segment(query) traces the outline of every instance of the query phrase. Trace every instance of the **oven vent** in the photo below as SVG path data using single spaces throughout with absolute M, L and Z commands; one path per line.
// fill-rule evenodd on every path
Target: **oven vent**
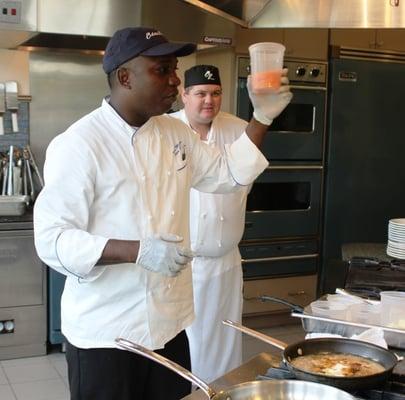
M 350 59 L 365 60 L 385 62 L 405 63 L 405 52 L 401 52 L 386 50 L 364 49 L 355 48 L 347 47 L 333 47 L 331 55 L 335 58 Z

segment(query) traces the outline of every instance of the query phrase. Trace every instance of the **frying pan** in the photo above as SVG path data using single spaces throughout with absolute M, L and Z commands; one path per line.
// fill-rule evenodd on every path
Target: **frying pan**
M 310 400 L 317 399 L 340 400 L 356 400 L 353 396 L 339 389 L 317 383 L 297 380 L 271 380 L 253 381 L 234 385 L 217 393 L 213 388 L 192 373 L 176 363 L 156 353 L 130 341 L 118 337 L 115 341 L 118 348 L 130 351 L 150 359 L 170 369 L 199 387 L 207 396 L 211 400 L 246 400 L 250 399 L 261 400 Z
M 283 360 L 287 367 L 294 375 L 298 379 L 321 383 L 339 388 L 345 390 L 351 390 L 370 389 L 384 383 L 389 377 L 398 360 L 395 354 L 390 351 L 376 345 L 356 340 L 340 338 L 327 338 L 309 339 L 297 342 L 289 345 L 281 341 L 241 325 L 230 320 L 226 320 L 222 323 L 263 341 L 283 350 Z M 291 362 L 294 358 L 305 355 L 317 354 L 321 352 L 353 354 L 373 360 L 383 366 L 384 371 L 372 375 L 357 377 L 334 377 L 305 371 L 292 365 Z

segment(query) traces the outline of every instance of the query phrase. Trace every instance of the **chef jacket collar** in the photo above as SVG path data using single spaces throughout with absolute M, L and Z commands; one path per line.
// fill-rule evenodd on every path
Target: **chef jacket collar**
M 207 135 L 207 139 L 203 141 L 208 144 L 215 143 L 215 130 L 213 129 L 216 119 L 215 117 L 211 124 L 209 131 Z M 199 135 L 192 127 L 190 123 L 184 108 L 180 111 L 183 113 L 184 119 L 185 120 L 187 124 L 196 135 Z
M 116 111 L 109 103 L 110 99 L 110 96 L 106 96 L 102 102 L 102 110 L 104 114 L 108 117 L 107 119 L 112 125 L 116 126 L 120 126 L 124 132 L 128 135 L 128 137 L 132 139 L 133 136 L 139 128 L 132 126 L 125 121 Z

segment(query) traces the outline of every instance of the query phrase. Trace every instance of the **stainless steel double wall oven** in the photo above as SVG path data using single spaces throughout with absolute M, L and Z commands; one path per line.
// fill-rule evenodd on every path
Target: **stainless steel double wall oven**
M 286 60 L 293 98 L 291 102 L 279 117 L 275 119 L 268 132 L 262 150 L 271 164 L 256 180 L 248 197 L 244 238 L 240 245 L 242 257 L 245 282 L 245 314 L 259 314 L 266 311 L 262 306 L 258 308 L 249 303 L 249 298 L 261 293 L 256 292 L 268 286 L 270 292 L 277 281 L 278 290 L 282 285 L 286 288 L 277 294 L 294 302 L 304 304 L 310 302 L 316 295 L 316 291 L 321 229 L 322 194 L 326 120 L 327 84 L 327 63 L 298 60 Z M 238 80 L 237 113 L 240 118 L 250 120 L 253 111 L 247 91 L 247 77 L 249 70 L 249 58 L 242 57 L 238 58 Z M 267 286 L 262 282 L 265 278 L 269 280 Z

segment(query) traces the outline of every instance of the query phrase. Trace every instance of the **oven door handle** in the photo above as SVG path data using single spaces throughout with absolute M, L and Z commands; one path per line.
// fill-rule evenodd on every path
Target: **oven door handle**
M 314 91 L 313 90 L 327 91 L 327 88 L 323 86 L 313 86 L 295 85 L 290 85 L 290 89 L 308 90 L 310 91 L 310 90 Z
M 297 255 L 287 256 L 269 257 L 259 258 L 243 259 L 242 257 L 242 264 L 257 263 L 272 261 L 285 261 L 292 260 L 307 259 L 311 259 L 318 258 L 319 254 L 315 253 L 313 254 Z
M 280 171 L 287 170 L 323 170 L 323 166 L 321 165 L 270 165 L 265 169 L 268 170 L 282 170 Z

